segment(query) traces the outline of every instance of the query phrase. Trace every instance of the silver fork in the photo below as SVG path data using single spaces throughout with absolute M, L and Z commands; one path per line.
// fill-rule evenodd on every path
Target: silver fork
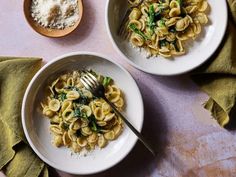
M 133 9 L 134 8 L 139 6 L 143 1 L 144 0 L 140 0 L 138 3 L 132 6 L 128 7 L 119 27 L 118 31 L 118 35 L 122 37 L 123 39 L 127 39 L 129 37 L 130 33 L 127 29 L 128 23 L 129 23 L 128 19 L 130 14 Z
M 154 150 L 151 145 L 147 142 L 140 132 L 138 132 L 128 120 L 119 112 L 113 103 L 112 103 L 106 98 L 105 93 L 105 89 L 103 85 L 99 82 L 95 76 L 88 71 L 84 71 L 83 70 L 84 74 L 80 79 L 80 80 L 85 87 L 87 89 L 92 92 L 93 95 L 97 97 L 102 98 L 111 106 L 114 111 L 126 124 L 133 132 L 145 146 L 154 156 L 156 155 Z

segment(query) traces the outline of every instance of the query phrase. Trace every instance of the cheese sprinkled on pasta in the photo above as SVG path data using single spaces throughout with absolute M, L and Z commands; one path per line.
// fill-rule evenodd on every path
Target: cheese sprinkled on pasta
M 123 129 L 123 123 L 120 117 L 116 115 L 108 103 L 106 103 L 103 99 L 94 97 L 90 91 L 86 90 L 80 81 L 81 73 L 80 71 L 73 71 L 73 72 L 61 75 L 48 86 L 49 94 L 45 100 L 41 102 L 42 112 L 50 121 L 50 126 L 49 128 L 53 138 L 52 142 L 56 147 L 65 146 L 71 148 L 73 152 L 79 152 L 83 149 L 92 150 L 97 146 L 103 148 L 107 145 L 109 141 L 115 140 L 121 133 Z M 104 86 L 106 91 L 105 96 L 116 106 L 119 111 L 123 110 L 124 102 L 122 92 L 119 87 L 115 85 L 113 81 L 110 77 L 106 77 L 93 72 L 97 78 Z
M 167 58 L 174 56 L 182 55 L 186 53 L 186 50 L 183 45 L 184 42 L 190 39 L 194 39 L 202 32 L 202 27 L 208 23 L 208 18 L 206 14 L 207 9 L 209 5 L 208 4 L 207 0 L 144 0 L 137 8 L 133 8 L 129 16 L 128 27 L 128 31 L 130 34 L 129 40 L 132 45 L 136 47 L 144 48 L 150 56 L 157 56 L 159 55 Z M 131 5 L 133 6 L 139 3 L 140 0 L 128 0 Z

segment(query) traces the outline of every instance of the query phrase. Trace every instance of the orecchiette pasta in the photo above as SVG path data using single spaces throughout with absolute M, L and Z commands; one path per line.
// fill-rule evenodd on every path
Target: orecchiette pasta
M 52 142 L 56 147 L 65 146 L 71 148 L 71 150 L 77 153 L 83 149 L 92 150 L 97 146 L 103 148 L 107 145 L 109 141 L 116 139 L 121 133 L 123 129 L 123 122 L 114 112 L 109 104 L 102 99 L 94 97 L 90 91 L 86 90 L 80 81 L 81 71 L 74 71 L 70 73 L 63 74 L 53 81 L 48 87 L 50 93 L 42 103 L 41 101 L 42 113 L 51 120 L 49 129 L 53 137 Z M 121 90 L 115 85 L 110 77 L 106 77 L 93 72 L 95 77 L 105 86 L 105 95 L 119 110 L 123 109 L 125 102 Z M 132 13 L 131 15 L 133 19 L 140 18 L 141 12 L 138 8 L 137 11 Z
M 110 131 L 104 134 L 105 139 L 110 140 L 116 139 L 115 138 L 115 134 L 113 130 Z
M 137 7 L 133 8 L 129 16 L 128 25 L 129 40 L 131 44 L 135 47 L 139 47 L 145 49 L 149 55 L 147 56 L 155 56 L 160 55 L 166 58 L 185 54 L 186 51 L 183 46 L 184 41 L 191 39 L 195 39 L 199 35 L 202 30 L 202 26 L 208 24 L 208 18 L 206 14 L 207 9 L 209 5 L 208 4 L 207 0 L 145 0 Z M 136 5 L 141 1 L 139 0 L 128 0 L 131 6 Z
M 102 134 L 98 137 L 98 146 L 101 148 L 105 147 L 107 143 L 107 141 Z

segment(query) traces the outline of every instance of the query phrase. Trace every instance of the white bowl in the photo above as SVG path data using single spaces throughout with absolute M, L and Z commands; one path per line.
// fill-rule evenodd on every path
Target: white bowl
M 140 132 L 143 124 L 144 111 L 142 98 L 139 90 L 134 80 L 126 70 L 118 64 L 113 62 L 98 54 L 86 52 L 82 52 L 78 53 L 73 53 L 61 56 L 43 66 L 33 78 L 30 83 L 25 93 L 22 108 L 22 122 L 24 131 L 27 139 L 30 145 L 35 152 L 44 162 L 57 169 L 74 174 L 90 174 L 102 171 L 107 169 L 118 163 L 120 161 L 129 153 L 137 141 L 137 137 L 131 132 L 129 128 L 125 126 L 124 130 L 117 140 L 111 142 L 103 149 L 98 149 L 93 151 L 86 156 L 80 156 L 76 154 L 71 155 L 70 149 L 62 147 L 58 148 L 54 147 L 51 142 L 51 138 L 49 130 L 49 120 L 43 117 L 40 108 L 40 102 L 45 96 L 44 94 L 45 86 L 54 79 L 61 73 L 64 71 L 68 71 L 86 68 L 90 68 L 102 74 L 112 77 L 117 85 L 120 87 L 124 94 L 126 103 L 126 109 L 124 113 L 133 125 L 135 126 Z
M 127 8 L 127 0 L 108 0 L 106 7 L 106 13 L 105 18 L 107 30 L 110 38 L 114 46 L 120 54 L 124 56 L 130 64 L 139 69 L 148 73 L 159 75 L 172 75 L 181 74 L 191 70 L 197 67 L 206 61 L 215 51 L 219 45 L 222 40 L 225 33 L 226 28 L 227 24 L 227 5 L 225 0 L 208 0 L 209 5 L 210 3 L 209 24 L 203 28 L 205 29 L 197 39 L 188 48 L 189 52 L 182 56 L 176 57 L 172 60 L 163 58 L 161 56 L 148 59 L 136 49 L 132 48 L 130 44 L 119 36 L 118 35 L 118 30 L 120 26 L 122 20 Z

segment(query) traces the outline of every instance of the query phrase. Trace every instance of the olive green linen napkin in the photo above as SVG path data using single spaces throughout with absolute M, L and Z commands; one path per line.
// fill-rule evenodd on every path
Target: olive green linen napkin
M 211 112 L 213 117 L 217 120 L 220 125 L 229 129 L 234 123 L 236 128 L 236 124 L 233 122 L 236 122 L 236 0 L 228 0 L 229 12 L 229 18 L 227 31 L 223 41 L 221 45 L 216 52 L 209 61 L 199 68 L 193 72 L 192 79 L 199 85 L 202 90 L 208 94 L 210 98 L 205 104 L 205 108 Z
M 43 162 L 36 156 L 30 148 L 25 138 L 21 122 L 21 106 L 24 93 L 27 86 L 29 82 L 32 78 L 34 74 L 38 71 L 41 66 L 41 59 L 35 58 L 22 58 L 4 57 L 0 57 L 0 136 L 0 170 L 4 170 L 4 173 L 9 177 L 27 177 L 48 176 L 47 168 Z

